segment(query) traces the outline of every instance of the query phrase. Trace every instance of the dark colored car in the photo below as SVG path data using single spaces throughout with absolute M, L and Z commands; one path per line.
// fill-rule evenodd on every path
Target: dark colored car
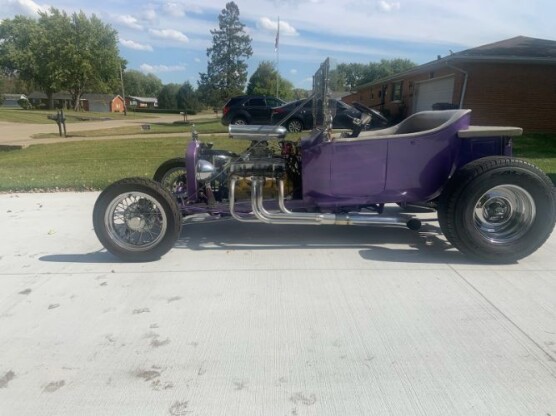
M 283 124 L 289 132 L 297 132 L 314 128 L 313 127 L 312 101 L 309 101 L 299 108 L 296 113 L 286 120 Z M 354 125 L 353 119 L 361 119 L 362 113 L 355 108 L 341 101 L 336 100 L 332 100 L 336 106 L 336 113 L 333 120 L 333 128 L 342 129 L 352 129 Z M 302 104 L 304 100 L 297 100 L 273 109 L 272 112 L 272 124 L 277 124 L 298 107 Z
M 275 97 L 270 96 L 252 95 L 245 95 L 231 98 L 225 105 L 223 109 L 223 116 L 221 120 L 222 124 L 226 125 L 233 124 L 270 124 L 271 120 L 272 108 L 282 106 L 285 102 Z

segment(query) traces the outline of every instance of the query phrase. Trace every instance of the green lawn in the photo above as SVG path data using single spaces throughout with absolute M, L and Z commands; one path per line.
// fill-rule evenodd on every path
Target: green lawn
M 0 191 L 23 191 L 69 189 L 80 190 L 101 189 L 117 179 L 132 176 L 142 176 L 151 177 L 159 164 L 167 159 L 183 155 L 186 143 L 190 140 L 190 134 L 184 134 L 183 138 L 169 138 L 149 137 L 138 139 L 88 141 L 31 146 L 25 149 L 0 152 Z M 514 148 L 516 156 L 525 158 L 541 167 L 556 184 L 556 135 L 531 134 L 514 140 Z M 235 140 L 220 136 L 205 136 L 201 140 L 214 142 L 214 148 L 225 148 L 238 152 L 245 148 L 246 142 Z

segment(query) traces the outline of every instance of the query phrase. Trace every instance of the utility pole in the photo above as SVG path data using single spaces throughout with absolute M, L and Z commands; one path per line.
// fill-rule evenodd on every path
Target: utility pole
M 124 108 L 124 116 L 127 116 L 127 108 L 125 98 L 124 82 L 123 77 L 123 73 L 122 66 L 120 63 L 120 74 L 121 82 L 122 96 Z

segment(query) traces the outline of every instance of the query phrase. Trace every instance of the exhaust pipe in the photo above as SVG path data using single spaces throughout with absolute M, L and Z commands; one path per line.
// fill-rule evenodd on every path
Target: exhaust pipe
M 262 182 L 262 178 L 253 178 L 251 198 L 253 212 L 254 216 L 265 223 L 276 224 L 309 225 L 379 225 L 400 226 L 407 227 L 412 230 L 417 230 L 421 227 L 421 223 L 419 219 L 399 216 L 395 217 L 389 217 L 376 214 L 350 213 L 346 214 L 314 213 L 299 213 L 290 211 L 286 208 L 284 200 L 284 184 L 283 180 L 279 180 L 279 207 L 281 212 L 270 212 L 265 209 L 263 203 Z

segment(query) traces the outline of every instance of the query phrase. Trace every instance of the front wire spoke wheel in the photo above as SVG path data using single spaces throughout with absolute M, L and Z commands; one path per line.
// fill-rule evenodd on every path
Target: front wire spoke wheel
M 151 247 L 156 246 L 164 236 L 166 231 L 168 220 L 165 211 L 158 201 L 151 196 L 141 192 L 129 192 L 117 196 L 113 199 L 106 210 L 104 220 L 106 229 L 113 242 L 125 250 L 147 250 Z

